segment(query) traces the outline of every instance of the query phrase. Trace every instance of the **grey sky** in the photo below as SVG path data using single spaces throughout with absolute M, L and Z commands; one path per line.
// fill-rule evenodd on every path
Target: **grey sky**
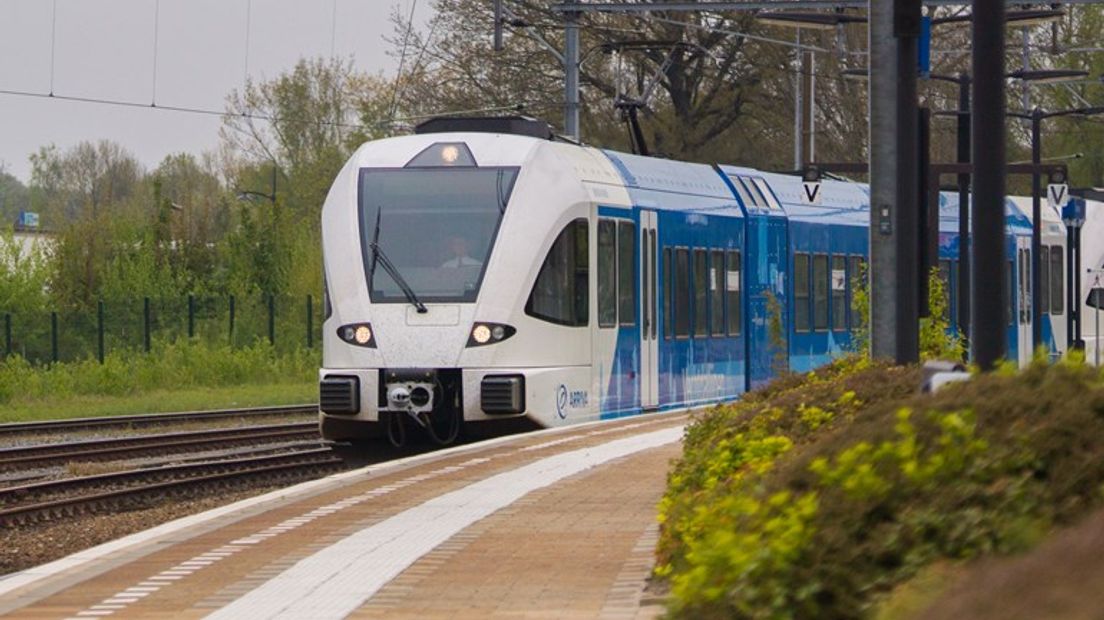
M 56 0 L 56 25 L 53 20 L 55 0 L 0 0 L 0 90 L 50 93 L 52 55 L 54 94 L 148 103 L 154 100 L 160 105 L 222 110 L 227 93 L 242 85 L 246 72 L 247 10 L 250 16 L 248 34 L 248 73 L 255 81 L 269 78 L 292 66 L 301 57 L 329 56 L 352 57 L 357 68 L 372 73 L 394 74 L 397 66 L 383 37 L 393 33 L 389 18 L 396 6 L 407 15 L 416 1 L 416 21 L 424 24 L 432 13 L 432 0 Z M 30 174 L 29 154 L 52 142 L 63 150 L 82 140 L 112 139 L 131 151 L 148 167 L 153 167 L 167 154 L 183 151 L 197 153 L 216 147 L 220 117 L 0 94 L 0 165 L 25 182 Z M 154 87 L 155 13 L 159 25 L 156 32 L 156 92 Z

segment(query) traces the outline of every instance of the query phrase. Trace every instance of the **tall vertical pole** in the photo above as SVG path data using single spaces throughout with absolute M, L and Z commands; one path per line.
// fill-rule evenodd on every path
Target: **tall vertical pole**
M 972 28 L 972 68 L 974 87 L 971 120 L 974 199 L 972 204 L 973 238 L 971 321 L 971 343 L 974 361 L 984 370 L 991 370 L 1005 357 L 1007 350 L 1005 327 L 1009 285 L 1005 272 L 1005 250 L 1004 246 L 1006 173 L 1005 126 L 1006 111 L 1004 74 L 1005 0 L 974 0 Z
M 969 234 L 970 174 L 958 174 L 958 185 L 959 210 L 958 217 L 959 224 L 958 273 L 957 292 L 958 304 L 957 321 L 959 334 L 969 337 L 970 311 L 970 250 Z M 970 163 L 970 81 L 969 74 L 963 73 L 959 77 L 959 101 L 957 121 L 957 163 Z
M 870 75 L 869 86 L 871 211 L 869 288 L 871 303 L 870 314 L 871 356 L 880 359 L 891 359 L 896 357 L 897 314 L 896 309 L 897 287 L 901 285 L 896 279 L 897 254 L 895 216 L 896 208 L 897 144 L 895 138 L 897 120 L 896 92 L 898 80 L 897 50 L 898 42 L 894 35 L 894 3 L 881 0 L 869 0 L 869 25 Z
M 806 95 L 807 101 L 808 114 L 807 118 L 808 136 L 807 158 L 810 163 L 816 161 L 816 111 L 815 104 L 816 98 L 815 94 L 816 84 L 815 61 L 815 52 L 811 51 L 807 51 L 807 67 L 806 71 L 808 83 L 808 91 Z
M 101 299 L 97 305 L 97 357 L 100 364 L 104 364 L 105 358 L 104 318 L 104 303 Z
M 565 26 L 565 49 L 564 58 L 565 80 L 565 109 L 564 132 L 570 137 L 578 141 L 581 137 L 579 123 L 579 103 L 580 99 L 579 84 L 579 32 L 578 25 L 579 13 L 574 11 L 564 12 Z M 566 0 L 567 3 L 573 3 L 577 0 Z
M 1041 178 L 1037 167 L 1041 164 L 1041 141 L 1040 128 L 1042 117 L 1040 109 L 1036 107 L 1031 111 L 1032 163 L 1035 168 L 1032 173 L 1032 225 L 1031 248 L 1031 270 L 1030 291 L 1031 307 L 1027 314 L 1032 326 L 1032 350 L 1043 345 L 1042 330 L 1042 316 L 1038 313 L 1042 307 L 1041 273 Z
M 802 93 L 804 86 L 804 77 L 803 73 L 804 61 L 804 54 L 801 45 L 801 29 L 797 27 L 795 37 L 796 45 L 795 49 L 796 61 L 795 65 L 796 69 L 794 85 L 794 168 L 796 172 L 804 169 L 803 144 L 804 137 L 803 122 L 803 104 Z
M 919 361 L 919 260 L 920 198 L 919 177 L 920 159 L 918 99 L 917 94 L 918 50 L 921 21 L 921 0 L 895 0 L 895 32 L 897 39 L 898 82 L 896 96 L 897 118 L 896 136 L 897 148 L 897 184 L 896 188 L 897 256 L 896 270 L 897 288 L 896 313 L 897 346 L 895 358 L 900 365 Z

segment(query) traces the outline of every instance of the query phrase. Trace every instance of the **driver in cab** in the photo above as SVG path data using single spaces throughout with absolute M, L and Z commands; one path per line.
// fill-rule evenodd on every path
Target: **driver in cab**
M 462 237 L 451 237 L 449 243 L 449 249 L 453 257 L 442 264 L 440 268 L 451 269 L 465 267 L 478 267 L 482 266 L 481 261 L 471 257 L 469 253 L 467 240 Z

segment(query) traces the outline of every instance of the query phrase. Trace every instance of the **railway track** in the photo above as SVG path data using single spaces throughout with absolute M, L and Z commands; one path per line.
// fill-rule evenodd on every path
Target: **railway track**
M 184 452 L 215 448 L 226 448 L 245 445 L 249 446 L 261 443 L 289 442 L 313 439 L 318 439 L 317 422 L 312 422 L 181 432 L 17 447 L 0 449 L 0 471 L 57 465 L 73 462 L 105 461 Z
M 62 431 L 119 428 L 137 428 L 184 422 L 205 421 L 216 421 L 239 418 L 259 418 L 304 414 L 314 414 L 318 411 L 316 403 L 295 405 L 166 413 L 94 417 L 30 422 L 0 423 L 0 437 L 24 434 L 51 433 Z
M 205 462 L 148 469 L 141 469 L 23 485 L 0 489 L 0 527 L 15 527 L 68 518 L 78 515 L 117 511 L 141 507 L 166 499 L 182 499 L 210 493 L 214 490 L 229 490 L 247 484 L 291 482 L 343 468 L 343 461 L 328 448 L 318 448 L 285 454 Z

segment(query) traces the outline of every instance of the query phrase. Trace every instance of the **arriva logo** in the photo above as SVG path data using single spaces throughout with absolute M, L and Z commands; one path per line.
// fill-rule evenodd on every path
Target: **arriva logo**
M 556 401 L 556 409 L 558 417 L 562 419 L 566 419 L 565 407 L 567 406 L 568 396 L 567 388 L 563 383 L 557 388 Z
M 576 390 L 569 392 L 565 385 L 561 383 L 556 390 L 556 407 L 557 415 L 562 419 L 566 419 L 567 415 L 566 409 L 569 407 L 573 409 L 586 408 L 589 403 L 589 396 L 586 390 Z

